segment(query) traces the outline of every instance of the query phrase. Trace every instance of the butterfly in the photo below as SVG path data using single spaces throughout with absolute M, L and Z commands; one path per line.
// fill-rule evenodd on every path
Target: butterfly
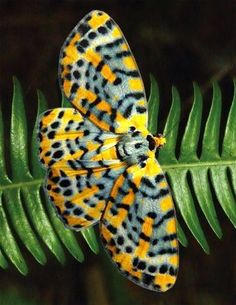
M 122 274 L 135 283 L 147 289 L 162 292 L 172 287 L 176 280 L 179 259 L 175 211 L 169 188 L 162 170 L 155 157 L 156 149 L 164 143 L 165 139 L 161 136 L 153 137 L 147 129 L 147 105 L 144 87 L 137 65 L 126 40 L 117 24 L 103 11 L 92 11 L 79 22 L 66 39 L 61 49 L 59 61 L 59 78 L 62 92 L 75 108 L 58 108 L 49 110 L 42 114 L 39 125 L 40 159 L 47 171 L 46 187 L 49 197 L 65 226 L 78 231 L 99 222 L 101 238 L 105 248 Z

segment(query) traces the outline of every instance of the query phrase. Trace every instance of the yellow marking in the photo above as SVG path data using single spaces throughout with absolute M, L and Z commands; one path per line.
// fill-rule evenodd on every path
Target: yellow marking
M 155 278 L 155 284 L 160 285 L 163 292 L 164 291 L 169 289 L 170 288 L 165 286 L 170 283 L 170 284 L 174 284 L 176 280 L 176 277 L 174 276 L 172 276 L 168 274 L 160 274 L 159 272 Z
M 66 79 L 64 79 L 63 88 L 66 96 L 69 97 L 71 93 L 72 82 Z
M 113 83 L 115 81 L 116 77 L 116 75 L 115 75 L 107 64 L 104 64 L 104 66 L 102 68 L 101 72 L 100 72 L 105 79 L 106 79 L 111 83 Z
M 102 59 L 100 55 L 92 50 L 93 49 L 88 49 L 84 55 L 85 58 L 88 62 L 92 62 L 90 63 L 95 67 L 97 67 L 99 63 L 100 63 Z
M 82 218 L 80 218 L 73 216 L 69 215 L 71 216 L 67 216 L 66 219 L 68 220 L 68 224 L 71 226 L 78 225 L 78 224 L 83 226 L 86 227 L 90 225 L 91 225 L 91 221 L 86 220 Z
M 109 114 L 111 114 L 111 107 L 109 103 L 103 100 L 98 104 L 97 103 L 96 108 L 102 111 L 104 111 L 108 113 Z
M 129 82 L 129 86 L 131 90 L 133 90 L 138 91 L 143 90 L 143 85 L 141 79 L 130 79 Z
M 171 243 L 170 243 L 173 248 L 176 248 L 178 246 L 178 242 L 175 238 L 175 240 L 172 240 Z
M 167 185 L 166 181 L 163 181 L 159 183 L 160 188 L 166 188 L 167 186 Z
M 117 26 L 115 27 L 114 28 L 112 32 L 112 36 L 115 38 L 117 38 L 121 37 L 121 33 L 118 27 Z
M 166 229 L 169 234 L 175 233 L 176 231 L 176 223 L 174 218 L 173 218 L 169 220 L 166 225 Z
M 172 198 L 169 195 L 167 196 L 162 199 L 161 199 L 160 203 L 160 207 L 163 212 L 165 212 L 174 207 L 173 206 Z
M 125 43 L 124 43 L 120 46 L 123 51 L 127 51 L 128 49 L 128 45 Z
M 123 58 L 123 62 L 126 68 L 133 70 L 137 68 L 135 62 L 136 61 L 134 61 L 132 56 L 128 56 L 128 57 Z
M 86 146 L 89 151 L 94 151 L 101 145 L 99 143 L 89 142 L 87 142 Z
M 145 239 L 140 238 L 139 244 L 135 252 L 136 256 L 143 258 L 145 258 L 147 255 L 148 250 L 150 246 L 150 242 L 148 241 L 143 240 Z M 144 233 L 147 237 L 151 237 L 153 229 L 152 224 L 153 226 L 153 219 L 149 217 L 146 217 L 142 226 L 142 233 Z
M 178 266 L 179 262 L 179 256 L 178 255 L 174 255 L 170 257 L 169 258 L 169 263 L 173 265 L 174 266 Z
M 68 56 L 71 60 L 75 61 L 78 60 L 80 56 L 79 55 L 77 48 L 73 45 L 70 45 L 66 47 L 64 51 L 65 51 L 66 55 L 67 58 Z M 64 60 L 63 63 L 64 65 Z
M 91 19 L 88 21 L 88 25 L 89 24 L 91 28 L 95 29 L 104 24 L 109 18 L 110 17 L 106 14 L 98 15 L 96 13 L 94 14 L 93 14 Z
M 72 45 L 73 45 L 79 41 L 81 37 L 79 33 L 77 32 L 73 38 L 71 39 L 69 44 Z

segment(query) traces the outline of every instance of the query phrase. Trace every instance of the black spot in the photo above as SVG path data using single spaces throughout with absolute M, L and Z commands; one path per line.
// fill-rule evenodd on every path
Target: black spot
M 145 107 L 137 106 L 136 109 L 138 113 L 145 113 L 146 112 L 146 108 Z
M 84 218 L 89 221 L 93 221 L 95 219 L 89 215 L 85 215 Z
M 156 223 L 153 227 L 157 228 L 161 225 L 162 225 L 163 222 L 168 219 L 173 217 L 175 214 L 174 210 L 172 209 L 170 210 L 164 215 L 163 216 L 158 222 L 159 223 Z
M 86 82 L 85 86 L 88 91 L 90 89 L 90 85 L 89 82 Z
M 142 279 L 144 284 L 149 285 L 153 282 L 155 277 L 151 275 L 145 273 L 144 272 L 143 277 Z
M 90 30 L 90 26 L 89 25 L 85 23 L 81 23 L 78 28 L 78 30 L 81 34 L 81 36 L 83 36 Z
M 57 150 L 59 151 L 55 151 L 52 157 L 56 159 L 58 159 L 63 156 L 63 151 L 61 150 Z
M 90 19 L 91 21 L 92 16 L 90 15 L 88 15 L 85 20 L 87 23 Z
M 124 244 L 124 240 L 123 236 L 118 236 L 117 241 L 118 245 L 123 245 Z
M 83 215 L 83 210 L 81 208 L 77 207 L 78 208 L 75 208 L 73 212 L 74 212 L 75 215 L 80 216 L 82 213 Z
M 126 109 L 123 115 L 125 118 L 129 118 L 132 112 L 133 104 L 130 104 Z
M 139 236 L 140 238 L 148 242 L 150 241 L 150 237 L 149 237 L 143 232 L 141 232 Z
M 117 77 L 113 83 L 116 87 L 118 85 L 121 84 L 122 81 L 121 78 Z
M 178 252 L 176 248 L 168 248 L 164 249 L 160 249 L 158 252 L 159 255 L 172 254 L 176 254 Z
M 80 72 L 77 70 L 76 69 L 73 73 L 73 76 L 77 79 L 79 79 L 81 76 Z
M 136 267 L 137 266 L 139 262 L 139 258 L 137 257 L 136 256 L 133 260 L 133 266 Z
M 142 143 L 136 143 L 135 146 L 136 149 L 139 149 L 142 145 Z
M 71 74 L 69 73 L 68 73 L 65 75 L 65 79 L 69 80 L 70 82 L 71 78 Z
M 48 138 L 50 139 L 54 139 L 55 135 L 55 131 L 50 131 L 48 134 Z
M 77 83 L 74 83 L 71 88 L 71 93 L 76 93 L 79 87 Z
M 64 191 L 63 195 L 66 196 L 71 196 L 73 192 L 71 192 L 73 191 L 69 189 L 65 191 Z
M 147 186 L 148 187 L 154 189 L 156 189 L 156 185 L 153 184 L 148 178 L 142 177 L 141 182 Z
M 138 269 L 143 270 L 146 268 L 146 263 L 144 261 L 140 261 L 137 266 Z
M 177 273 L 177 269 L 175 269 L 171 266 L 169 269 L 169 274 L 173 276 L 175 276 Z
M 56 193 L 60 193 L 61 189 L 58 187 L 55 188 L 51 190 Z
M 52 111 L 53 110 L 48 110 L 44 112 L 43 115 L 44 116 L 48 116 Z
M 111 20 L 107 20 L 106 25 L 110 30 L 112 28 L 112 24 Z
M 129 51 L 123 51 L 116 54 L 117 59 L 118 58 L 126 57 L 131 55 L 131 52 Z
M 167 272 L 168 268 L 168 265 L 165 264 L 161 265 L 161 266 L 159 270 L 159 272 L 163 274 Z
M 85 39 L 84 39 L 80 41 L 80 45 L 84 48 L 87 48 L 89 46 L 89 42 Z
M 104 59 L 109 60 L 111 59 L 111 56 L 107 54 L 105 54 L 104 57 Z
M 94 49 L 98 52 L 100 51 L 102 47 L 100 46 L 98 46 Z
M 58 128 L 59 124 L 59 122 L 55 121 L 57 122 L 52 123 L 51 127 L 54 129 Z
M 175 233 L 167 235 L 166 235 L 162 237 L 162 239 L 164 242 L 169 241 L 175 240 L 177 238 L 177 234 Z
M 62 145 L 61 144 L 60 142 L 56 142 L 52 144 L 52 148 L 58 148 Z
M 104 35 L 109 31 L 105 28 L 106 27 L 101 26 L 98 28 L 98 32 Z
M 81 99 L 81 103 L 82 107 L 86 107 L 85 106 L 87 102 L 87 99 L 86 98 L 82 98 L 84 99 Z
M 98 76 L 96 75 L 93 76 L 93 81 L 96 81 L 98 78 Z
M 58 115 L 58 118 L 61 119 L 64 115 L 64 111 L 60 111 Z
M 99 183 L 98 185 L 97 183 L 97 187 L 101 190 L 103 190 L 105 188 L 104 184 Z
M 158 239 L 154 239 L 152 242 L 153 247 L 154 246 L 158 243 Z
M 132 253 L 133 250 L 132 247 L 128 246 L 125 248 L 125 251 L 128 253 Z
M 47 157 L 51 155 L 51 151 L 49 151 L 45 153 L 45 157 Z
M 85 52 L 84 48 L 80 45 L 79 46 L 78 44 L 77 49 L 80 53 L 84 53 Z
M 69 201 L 67 201 L 65 202 L 65 206 L 68 210 L 69 209 L 73 208 L 74 205 Z
M 107 227 L 107 228 L 111 233 L 116 234 L 117 230 L 113 225 L 109 224 Z
M 51 190 L 52 187 L 50 187 L 52 186 L 48 184 L 47 186 L 47 190 Z
M 67 187 L 71 185 L 71 184 L 70 180 L 66 179 L 62 179 L 64 180 L 60 181 L 59 185 L 62 187 Z
M 146 215 L 149 217 L 153 219 L 155 219 L 157 216 L 158 215 L 154 212 L 150 212 Z
M 155 178 L 155 182 L 158 183 L 160 182 L 165 178 L 163 174 L 158 174 Z
M 104 65 L 105 64 L 103 60 L 101 60 L 97 66 L 96 69 L 96 71 L 100 72 L 102 69 Z
M 84 63 L 83 60 L 82 61 L 81 59 L 77 61 L 77 63 L 78 67 L 82 67 Z
M 156 254 L 153 252 L 149 251 L 148 254 L 149 257 L 154 257 Z
M 152 273 L 155 273 L 157 269 L 157 267 L 153 265 L 151 265 L 148 267 L 148 271 Z
M 90 134 L 90 131 L 86 129 L 85 131 L 84 129 L 84 136 L 86 136 Z
M 94 32 L 90 32 L 88 35 L 89 40 L 90 39 L 92 39 L 96 38 L 97 34 Z

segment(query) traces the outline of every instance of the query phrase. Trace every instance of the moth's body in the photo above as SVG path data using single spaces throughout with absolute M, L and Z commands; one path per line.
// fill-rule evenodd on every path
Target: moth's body
M 100 230 L 103 243 L 107 251 L 122 273 L 140 286 L 154 291 L 166 291 L 175 283 L 178 266 L 178 244 L 177 240 L 175 212 L 170 192 L 161 168 L 155 158 L 156 149 L 164 143 L 163 136 L 153 137 L 147 129 L 147 116 L 146 99 L 143 84 L 136 63 L 120 29 L 106 13 L 93 11 L 82 19 L 66 40 L 61 51 L 59 73 L 62 91 L 77 110 L 68 108 L 59 108 L 50 110 L 43 114 L 40 124 L 40 159 L 48 170 L 47 189 L 50 199 L 55 206 L 61 219 L 67 227 L 78 230 L 100 221 Z

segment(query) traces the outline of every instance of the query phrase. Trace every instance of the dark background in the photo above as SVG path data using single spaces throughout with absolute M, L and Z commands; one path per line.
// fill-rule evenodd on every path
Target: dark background
M 198 81 L 204 94 L 204 112 L 208 114 L 211 95 L 210 80 L 218 80 L 222 89 L 223 97 L 223 117 L 226 116 L 233 94 L 232 78 L 235 74 L 236 52 L 236 1 L 127 1 L 89 1 L 81 0 L 62 1 L 44 1 L 0 1 L 0 96 L 6 119 L 8 117 L 12 92 L 12 76 L 16 74 L 24 88 L 29 124 L 34 120 L 37 105 L 36 88 L 42 89 L 52 107 L 58 106 L 61 98 L 57 80 L 57 68 L 59 51 L 65 38 L 80 19 L 91 10 L 96 9 L 104 10 L 120 25 L 131 47 L 142 74 L 147 92 L 149 92 L 149 73 L 153 74 L 159 83 L 161 96 L 161 109 L 164 116 L 168 112 L 171 98 L 171 85 L 176 85 L 180 92 L 183 104 L 183 121 L 191 105 L 192 89 L 192 81 Z M 199 215 L 211 249 L 210 257 L 206 255 L 184 226 L 189 240 L 189 248 L 181 248 L 181 264 L 178 280 L 173 289 L 164 294 L 150 292 L 136 286 L 120 276 L 103 253 L 97 256 L 91 253 L 86 245 L 81 241 L 86 258 L 86 262 L 79 264 L 68 253 L 66 266 L 60 266 L 48 253 L 49 261 L 45 267 L 41 267 L 26 253 L 31 272 L 27 277 L 20 276 L 13 267 L 6 271 L 0 271 L 0 300 L 7 296 L 16 296 L 21 304 L 74 305 L 146 304 L 151 305 L 180 304 L 185 305 L 235 305 L 236 269 L 236 254 L 235 231 L 217 203 L 216 203 L 218 215 L 224 233 L 222 241 L 218 240 L 210 229 L 200 211 Z

